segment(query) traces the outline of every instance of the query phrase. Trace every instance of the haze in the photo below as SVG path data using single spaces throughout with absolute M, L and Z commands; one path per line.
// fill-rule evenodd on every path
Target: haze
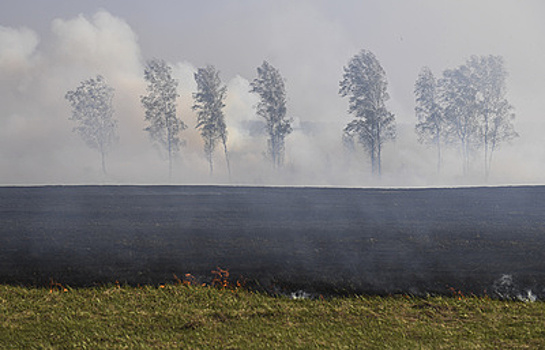
M 543 62 L 545 55 L 545 3 L 538 1 L 411 0 L 407 1 L 297 1 L 277 0 L 255 1 L 70 1 L 4 0 L 0 5 L 0 185 L 60 184 L 222 184 L 360 186 L 442 186 L 465 185 L 539 184 L 545 183 L 545 66 Z M 413 85 L 422 66 L 429 66 L 437 77 L 445 70 L 463 64 L 469 55 L 503 55 L 508 73 L 508 99 L 515 108 L 515 128 L 521 136 L 495 153 L 491 177 L 485 183 L 480 158 L 474 158 L 470 175 L 463 176 L 461 159 L 454 149 L 446 153 L 443 172 L 437 175 L 434 150 L 416 142 Z M 396 116 L 398 133 L 397 140 L 384 146 L 382 178 L 371 176 L 369 163 L 362 151 L 351 157 L 341 143 L 342 129 L 351 118 L 347 112 L 347 102 L 337 95 L 343 67 L 361 49 L 372 50 L 386 71 L 391 99 L 387 105 Z M 139 97 L 145 93 L 143 70 L 146 59 L 163 58 L 171 64 L 179 83 L 179 116 L 190 127 L 181 134 L 186 143 L 174 165 L 173 177 L 169 179 L 167 162 L 150 143 Z M 102 175 L 99 154 L 90 148 L 75 134 L 65 93 L 100 73 L 115 90 L 115 116 L 119 122 L 119 143 L 107 157 L 109 175 Z M 229 181 L 222 159 L 221 148 L 216 151 L 214 176 L 209 175 L 201 138 L 195 128 L 196 119 L 191 107 L 196 86 L 192 73 L 206 64 L 216 65 L 228 90 L 225 110 L 233 175 Z M 294 131 L 286 139 L 286 167 L 280 171 L 274 171 L 263 155 L 267 147 L 265 134 L 259 132 L 259 118 L 255 114 L 256 96 L 249 93 L 249 85 L 264 59 L 277 67 L 285 79 L 288 98 L 288 115 L 294 119 Z

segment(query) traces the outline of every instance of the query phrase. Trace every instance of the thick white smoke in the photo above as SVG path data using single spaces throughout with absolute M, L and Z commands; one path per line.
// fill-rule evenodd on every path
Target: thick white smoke
M 417 34 L 432 41 L 433 33 L 409 27 L 407 19 L 397 18 L 408 27 L 394 37 L 375 41 L 356 40 L 343 23 L 324 14 L 323 9 L 308 2 L 298 2 L 289 13 L 274 5 L 268 21 L 263 22 L 253 35 L 268 35 L 259 47 L 262 51 L 248 54 L 261 58 L 239 72 L 232 69 L 239 66 L 234 55 L 246 55 L 240 41 L 232 41 L 233 49 L 211 62 L 189 62 L 183 55 L 169 62 L 179 83 L 179 115 L 189 127 L 181 134 L 186 143 L 176 160 L 172 179 L 168 179 L 168 165 L 158 150 L 153 148 L 145 131 L 144 113 L 139 100 L 145 92 L 143 69 L 146 59 L 155 57 L 153 52 L 143 52 L 134 26 L 104 10 L 71 18 L 57 18 L 51 22 L 49 31 L 38 34 L 31 29 L 0 26 L 0 184 L 47 184 L 116 183 L 124 184 L 169 183 L 179 184 L 208 183 L 361 186 L 415 186 L 473 184 L 484 184 L 481 161 L 477 155 L 471 177 L 461 176 L 461 162 L 455 150 L 445 151 L 445 166 L 441 174 L 435 173 L 435 152 L 415 142 L 412 85 L 421 66 L 430 65 L 436 75 L 463 62 L 465 57 L 443 59 L 441 65 L 419 60 L 413 51 L 423 49 L 415 38 Z M 343 65 L 361 48 L 374 50 L 386 70 L 392 98 L 389 105 L 398 120 L 398 139 L 386 146 L 383 155 L 383 177 L 379 179 L 371 177 L 367 159 L 361 150 L 351 155 L 344 147 L 341 140 L 342 128 L 350 119 L 346 112 L 346 102 L 337 95 Z M 516 127 L 521 136 L 513 145 L 506 145 L 496 153 L 489 184 L 543 183 L 545 179 L 544 125 L 533 113 L 542 110 L 535 91 L 544 91 L 520 82 L 528 78 L 528 72 L 520 73 L 521 55 L 505 57 L 511 74 L 509 82 L 523 87 L 511 93 L 517 112 Z M 115 116 L 119 122 L 120 142 L 107 157 L 108 176 L 102 175 L 98 153 L 88 148 L 73 130 L 69 107 L 64 97 L 65 93 L 100 73 L 115 90 Z M 229 135 L 228 146 L 231 153 L 232 179 L 228 179 L 222 148 L 218 147 L 215 153 L 215 174 L 209 175 L 201 138 L 195 127 L 195 115 L 191 109 L 192 95 L 196 88 L 193 75 L 199 64 L 213 63 L 221 72 L 228 89 L 225 110 Z M 263 59 L 269 60 L 285 76 L 288 99 L 288 114 L 294 119 L 294 131 L 286 140 L 286 167 L 275 172 L 265 158 L 266 136 L 260 128 L 263 124 L 255 114 L 256 97 L 248 91 L 256 69 Z M 477 54 L 502 54 L 500 45 L 496 43 L 497 52 L 470 52 Z M 526 47 L 525 43 L 518 43 L 521 50 Z M 543 77 L 543 69 L 534 73 Z M 409 83 L 398 78 L 408 76 Z M 211 49 L 202 46 L 203 53 Z

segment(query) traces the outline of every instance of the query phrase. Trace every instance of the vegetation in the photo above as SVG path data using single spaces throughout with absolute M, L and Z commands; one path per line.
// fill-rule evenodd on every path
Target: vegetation
M 435 144 L 437 150 L 439 171 L 441 164 L 441 144 L 445 142 L 458 146 L 462 156 L 464 174 L 468 173 L 471 157 L 479 149 L 483 149 L 484 170 L 485 178 L 489 177 L 493 153 L 503 144 L 509 142 L 518 136 L 513 124 L 514 117 L 513 107 L 508 101 L 506 97 L 507 92 L 506 85 L 507 72 L 504 67 L 503 58 L 499 56 L 487 55 L 489 56 L 472 56 L 462 65 L 454 69 L 444 70 L 442 79 L 436 80 L 428 66 L 423 68 L 415 84 L 416 114 L 418 121 L 415 130 L 421 143 Z
M 102 171 L 106 175 L 106 168 L 105 157 L 113 145 L 118 142 L 117 127 L 117 121 L 113 116 L 114 112 L 112 103 L 114 94 L 114 89 L 108 85 L 102 75 L 95 77 L 82 82 L 79 87 L 66 93 L 65 97 L 69 102 L 72 108 L 72 116 L 69 118 L 77 123 L 73 131 L 78 133 L 90 148 L 97 150 L 101 156 Z
M 437 172 L 440 173 L 442 160 L 441 147 L 444 140 L 446 124 L 444 117 L 444 112 L 440 103 L 440 99 L 437 81 L 432 72 L 428 67 L 423 67 L 415 84 L 415 88 L 414 92 L 416 105 L 414 109 L 419 122 L 415 125 L 415 131 L 418 137 L 419 143 L 426 143 L 435 145 L 437 154 Z
M 266 130 L 269 137 L 268 142 L 268 154 L 275 169 L 283 167 L 285 152 L 285 138 L 293 131 L 292 126 L 292 120 L 286 117 L 287 112 L 286 103 L 286 94 L 284 80 L 280 74 L 279 70 L 274 67 L 265 60 L 262 65 L 257 68 L 257 76 L 251 83 L 251 88 L 250 92 L 258 94 L 260 98 L 260 102 L 256 106 L 258 116 L 264 118 L 266 123 Z
M 144 73 L 144 78 L 148 84 L 147 89 L 148 95 L 141 97 L 141 102 L 145 110 L 145 119 L 150 125 L 144 129 L 149 133 L 151 139 L 157 144 L 163 147 L 167 151 L 169 166 L 169 177 L 172 177 L 172 164 L 174 156 L 179 152 L 180 147 L 183 143 L 178 134 L 187 128 L 186 124 L 182 120 L 178 118 L 176 110 L 177 106 L 176 101 L 179 96 L 177 91 L 178 81 L 172 77 L 172 68 L 163 60 L 154 59 L 147 62 Z
M 385 142 L 395 139 L 395 116 L 385 107 L 388 99 L 386 74 L 376 56 L 370 51 L 362 50 L 359 54 L 355 55 L 344 68 L 343 78 L 340 82 L 339 94 L 343 97 L 348 97 L 349 103 L 348 111 L 354 118 L 344 129 L 345 137 L 357 138 L 358 142 L 362 145 L 369 155 L 373 174 L 381 175 L 382 169 L 382 147 Z
M 418 298 L 403 296 L 380 297 L 360 296 L 326 299 L 291 299 L 287 297 L 273 297 L 219 284 L 219 288 L 185 285 L 147 286 L 141 287 L 115 286 L 78 289 L 72 289 L 56 284 L 49 288 L 30 288 L 1 285 L 0 293 L 0 349 L 204 349 L 258 349 L 267 348 L 290 349 L 304 348 L 353 349 L 432 349 L 545 348 L 545 302 L 528 303 L 462 296 Z
M 196 111 L 197 117 L 197 123 L 196 128 L 200 129 L 201 135 L 204 142 L 204 151 L 210 167 L 210 174 L 213 174 L 213 155 L 217 142 L 220 141 L 223 145 L 227 168 L 229 175 L 231 174 L 227 147 L 227 130 L 223 108 L 225 107 L 224 100 L 226 96 L 226 86 L 222 84 L 218 71 L 211 64 L 203 68 L 199 68 L 197 72 L 194 76 L 197 86 L 198 92 L 193 94 L 194 102 L 192 109 Z
M 437 155 L 437 173 L 441 171 L 444 146 L 454 146 L 461 156 L 463 175 L 469 174 L 472 158 L 481 150 L 486 180 L 490 175 L 493 157 L 499 148 L 519 136 L 514 127 L 514 108 L 507 99 L 507 74 L 502 56 L 479 56 L 473 55 L 463 64 L 452 69 L 445 69 L 440 78 L 436 78 L 430 68 L 425 66 L 421 69 L 414 86 L 416 124 L 415 129 L 419 142 L 435 146 Z M 382 172 L 383 145 L 396 138 L 396 117 L 386 106 L 390 98 L 385 70 L 373 52 L 361 49 L 343 68 L 342 79 L 339 83 L 339 95 L 348 100 L 348 112 L 353 118 L 343 129 L 342 140 L 349 150 L 354 150 L 355 141 L 361 145 L 369 157 L 372 173 L 380 176 Z M 179 134 L 188 127 L 177 115 L 178 81 L 173 77 L 172 68 L 162 59 L 153 59 L 146 62 L 144 78 L 147 84 L 147 95 L 139 97 L 145 112 L 145 120 L 149 125 L 145 128 L 154 144 L 167 153 L 171 178 L 173 160 L 184 144 Z M 106 175 L 105 156 L 117 139 L 117 122 L 113 117 L 112 99 L 114 89 L 107 85 L 103 77 L 98 75 L 96 79 L 85 80 L 77 89 L 64 95 L 73 108 L 71 119 L 79 124 L 74 128 L 91 148 L 97 149 L 102 157 L 102 169 Z M 255 106 L 257 116 L 264 119 L 268 145 L 266 154 L 275 169 L 283 167 L 286 150 L 286 137 L 293 132 L 293 119 L 287 116 L 287 97 L 284 79 L 277 68 L 265 61 L 257 69 L 257 77 L 251 81 L 249 92 L 258 95 L 259 101 Z M 192 107 L 197 117 L 196 125 L 204 142 L 204 153 L 213 174 L 213 154 L 219 142 L 223 145 L 227 169 L 230 176 L 230 163 L 227 140 L 227 128 L 224 111 L 227 88 L 221 81 L 219 73 L 212 64 L 194 72 L 197 89 L 193 94 L 194 103 Z

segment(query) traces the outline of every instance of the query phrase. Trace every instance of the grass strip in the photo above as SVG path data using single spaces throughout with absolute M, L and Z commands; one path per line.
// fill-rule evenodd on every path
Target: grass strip
M 342 297 L 327 299 L 292 299 L 285 297 L 274 297 L 241 289 L 236 290 L 197 286 L 176 285 L 135 287 L 119 286 L 73 289 L 57 286 L 50 288 L 35 288 L 0 285 L 0 349 L 267 349 L 479 349 L 530 349 L 545 348 L 545 302 L 528 303 L 472 297 L 439 297 L 417 298 L 402 296 L 381 297 L 369 296 Z

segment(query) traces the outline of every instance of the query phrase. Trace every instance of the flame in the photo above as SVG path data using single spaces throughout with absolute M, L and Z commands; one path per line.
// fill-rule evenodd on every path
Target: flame
M 199 283 L 196 277 L 189 273 L 185 273 L 183 280 L 179 279 L 177 275 L 173 275 L 177 285 L 190 286 L 200 286 L 204 287 L 209 286 L 217 288 L 223 290 L 230 290 L 234 292 L 242 288 L 244 288 L 245 284 L 244 280 L 237 279 L 234 283 L 230 281 L 230 274 L 228 269 L 223 269 L 217 266 L 217 269 L 211 271 L 214 277 L 210 283 Z
M 181 285 L 182 283 L 182 282 L 175 273 L 174 275 L 173 273 L 173 276 L 176 282 L 175 281 L 175 285 Z
M 50 288 L 49 293 L 53 293 L 54 290 L 56 290 L 60 292 L 68 292 L 68 289 L 61 284 L 53 280 L 50 280 Z
M 215 276 L 212 281 L 210 285 L 218 287 L 221 289 L 225 289 L 229 287 L 229 272 L 226 268 L 225 270 L 220 268 L 221 267 L 217 267 L 217 270 L 213 270 L 211 271 Z
M 460 302 L 464 297 L 463 293 L 459 290 L 457 290 L 453 287 L 449 287 L 449 289 L 453 295 L 453 297 L 457 298 Z
M 184 278 L 182 282 L 181 280 L 181 284 L 182 284 L 185 286 L 197 285 L 197 283 L 196 279 L 192 274 L 188 273 L 186 273 Z

